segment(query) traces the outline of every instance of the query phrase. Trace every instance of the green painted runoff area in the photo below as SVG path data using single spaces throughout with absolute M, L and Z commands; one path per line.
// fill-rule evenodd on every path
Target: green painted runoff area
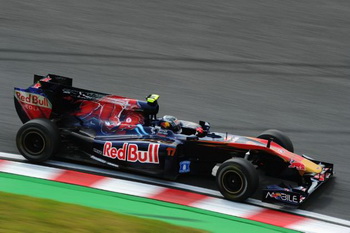
M 4 173 L 0 173 L 0 190 L 5 192 L 25 195 L 40 198 L 44 198 L 58 201 L 68 203 L 91 207 L 128 215 L 164 221 L 172 224 L 206 230 L 210 232 L 230 233 L 235 232 L 246 233 L 257 232 L 261 233 L 290 232 L 298 232 L 293 230 L 287 229 L 266 224 L 227 215 L 185 206 L 138 197 L 84 187 L 28 177 Z
M 158 220 L 142 218 L 89 207 L 46 199 L 17 194 L 9 193 L 0 191 L 0 233 L 46 233 L 50 232 L 69 233 L 88 233 L 93 232 L 97 233 L 104 232 L 131 233 L 180 233 L 208 233 L 207 231 L 168 223 Z

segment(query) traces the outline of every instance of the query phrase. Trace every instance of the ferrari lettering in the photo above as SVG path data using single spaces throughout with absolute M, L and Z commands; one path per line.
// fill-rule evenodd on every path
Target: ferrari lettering
M 266 196 L 264 197 L 267 198 L 272 198 L 284 201 L 296 203 L 300 203 L 298 201 L 298 197 L 296 195 L 292 195 L 284 193 L 276 192 L 267 192 Z
M 15 95 L 18 100 L 23 103 L 41 107 L 50 108 L 51 110 L 52 106 L 50 102 L 46 97 L 36 94 L 20 91 L 16 91 Z
M 148 145 L 148 147 L 147 151 L 140 151 L 137 144 L 134 144 L 124 143 L 122 147 L 118 149 L 118 148 L 112 146 L 112 142 L 107 142 L 104 144 L 103 151 L 103 156 L 105 156 L 113 159 L 117 159 L 121 161 L 135 162 L 146 163 L 150 163 L 159 164 L 159 148 L 160 144 L 152 143 Z

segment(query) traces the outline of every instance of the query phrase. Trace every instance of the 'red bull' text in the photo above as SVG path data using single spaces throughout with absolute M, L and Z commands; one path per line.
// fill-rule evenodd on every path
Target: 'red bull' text
M 147 151 L 140 151 L 137 144 L 134 144 L 124 143 L 122 147 L 118 149 L 118 148 L 112 146 L 112 142 L 107 142 L 104 144 L 103 151 L 103 156 L 105 156 L 113 159 L 117 159 L 123 161 L 134 162 L 159 164 L 159 148 L 160 144 L 152 143 L 148 145 L 148 147 Z

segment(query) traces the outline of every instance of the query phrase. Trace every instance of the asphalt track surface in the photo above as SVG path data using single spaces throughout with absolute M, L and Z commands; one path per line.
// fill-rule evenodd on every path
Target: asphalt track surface
M 33 74 L 55 73 L 74 78 L 75 86 L 142 99 L 150 93 L 160 93 L 160 115 L 169 114 L 192 121 L 207 120 L 212 124 L 212 129 L 241 135 L 254 136 L 269 128 L 276 128 L 286 132 L 292 140 L 297 153 L 303 153 L 335 164 L 336 176 L 309 200 L 303 207 L 310 211 L 350 220 L 349 196 L 350 190 L 349 178 L 350 156 L 350 77 L 350 51 L 348 43 L 350 38 L 350 2 L 337 0 L 283 1 L 270 0 L 264 1 L 192 1 L 91 1 L 10 1 L 0 0 L 0 84 L 1 112 L 0 151 L 18 153 L 15 144 L 15 134 L 21 124 L 15 112 L 13 104 L 13 87 L 28 87 L 31 83 Z M 182 178 L 183 182 L 212 187 L 212 183 Z

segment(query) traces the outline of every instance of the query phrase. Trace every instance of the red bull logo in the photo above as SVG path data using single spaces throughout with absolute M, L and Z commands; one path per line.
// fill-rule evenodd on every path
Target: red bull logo
M 20 91 L 16 90 L 15 93 L 16 98 L 21 102 L 25 104 L 27 104 L 51 109 L 52 107 L 51 103 L 50 102 L 46 97 L 36 94 Z
M 281 196 L 281 193 L 272 193 L 271 196 L 273 198 L 277 198 Z
M 117 159 L 123 161 L 134 162 L 159 164 L 159 150 L 160 144 L 152 143 L 148 145 L 148 147 L 147 151 L 140 151 L 137 144 L 134 144 L 124 143 L 122 147 L 118 149 L 118 148 L 112 146 L 112 142 L 107 142 L 104 144 L 103 151 L 103 156 L 105 156 L 113 159 Z
M 288 168 L 294 168 L 298 170 L 305 171 L 306 169 L 304 164 L 296 161 L 294 160 L 290 160 L 290 166 L 289 164 Z

